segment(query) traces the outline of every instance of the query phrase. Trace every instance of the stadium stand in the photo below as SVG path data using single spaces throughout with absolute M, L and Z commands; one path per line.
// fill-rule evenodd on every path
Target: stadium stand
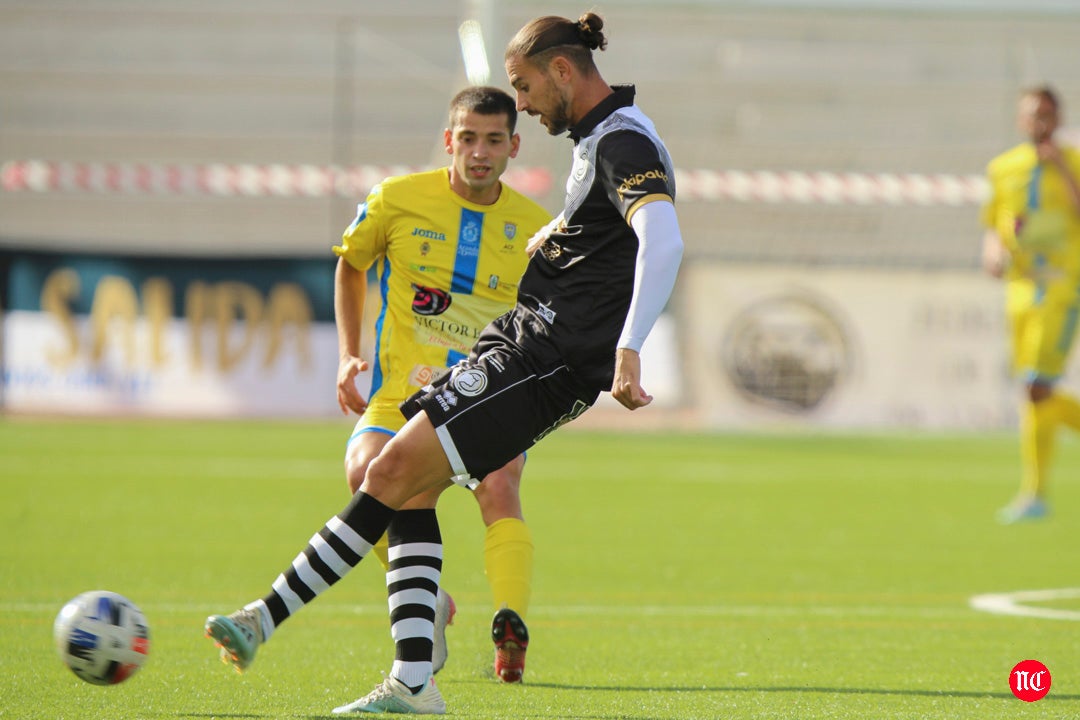
M 427 0 L 374 4 L 319 0 L 301 4 L 261 1 L 140 3 L 98 0 L 91 2 L 10 2 L 0 5 L 0 85 L 4 99 L 0 161 L 128 162 L 173 165 L 246 163 L 354 167 L 423 166 L 440 161 L 432 120 L 464 77 L 455 29 L 461 18 L 458 4 Z M 666 135 L 681 171 L 874 174 L 911 173 L 969 183 L 992 153 L 1013 141 L 1012 111 L 1015 89 L 1030 80 L 1054 79 L 1067 101 L 1080 96 L 1073 46 L 1080 14 L 1028 15 L 888 11 L 748 9 L 732 3 L 619 4 L 608 10 L 611 47 L 603 59 L 607 77 L 638 83 L 640 99 Z M 355 199 L 340 194 L 232 197 L 130 193 L 34 192 L 8 186 L 0 195 L 0 242 L 7 244 L 244 252 L 321 253 L 349 218 Z M 852 203 L 703 197 L 685 176 L 684 214 L 691 254 L 752 261 L 974 267 L 978 231 L 971 201 L 921 207 L 906 201 Z M 556 209 L 565 166 L 564 144 L 523 121 L 525 145 L 519 165 L 549 168 L 556 182 L 539 200 Z M 497 59 L 503 38 L 524 19 L 543 12 L 576 13 L 575 3 L 499 2 L 497 26 L 488 32 Z M 506 85 L 496 61 L 494 82 Z

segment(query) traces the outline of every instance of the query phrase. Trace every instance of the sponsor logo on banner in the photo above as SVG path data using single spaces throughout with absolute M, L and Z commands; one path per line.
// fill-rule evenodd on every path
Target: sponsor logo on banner
M 108 274 L 100 274 L 101 261 L 96 256 L 30 252 L 11 261 L 6 270 L 23 290 L 4 312 L 2 383 L 4 405 L 11 410 L 33 412 L 182 414 L 216 416 L 251 415 L 331 415 L 335 405 L 318 390 L 334 371 L 335 326 L 318 312 L 332 292 L 332 275 L 313 263 L 269 261 L 263 263 L 183 258 L 107 258 Z
M 744 308 L 732 321 L 722 341 L 721 364 L 732 384 L 749 400 L 775 406 L 797 413 L 809 412 L 821 405 L 844 381 L 852 368 L 852 347 L 837 313 L 810 295 L 782 294 L 763 299 Z

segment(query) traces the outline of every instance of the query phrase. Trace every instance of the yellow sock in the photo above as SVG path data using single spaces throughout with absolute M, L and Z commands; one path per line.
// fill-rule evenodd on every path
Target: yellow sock
M 530 599 L 534 549 L 530 530 L 524 522 L 515 518 L 504 518 L 493 523 L 487 527 L 485 538 L 485 571 L 492 590 L 495 608 L 509 607 L 525 619 Z
M 1042 497 L 1045 489 L 1058 424 L 1057 403 L 1048 399 L 1040 402 L 1026 402 L 1023 408 L 1020 426 L 1022 475 L 1021 492 L 1026 495 Z
M 1053 395 L 1045 402 L 1053 402 L 1058 421 L 1075 430 L 1080 430 L 1080 402 L 1070 394 L 1059 391 L 1055 391 Z
M 388 549 L 388 537 L 387 533 L 384 533 L 375 545 L 372 546 L 371 554 L 373 554 L 379 561 L 385 571 L 389 570 Z

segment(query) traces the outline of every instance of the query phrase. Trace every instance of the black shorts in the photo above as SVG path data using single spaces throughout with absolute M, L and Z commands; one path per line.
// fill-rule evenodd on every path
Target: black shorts
M 400 409 L 408 419 L 423 409 L 435 427 L 454 473 L 456 482 L 466 485 L 466 478 L 479 481 L 525 451 L 553 430 L 579 416 L 595 402 L 599 393 L 580 382 L 571 369 L 559 361 L 543 366 L 514 346 L 500 344 L 477 357 L 473 356 L 453 367 L 449 373 L 404 401 Z

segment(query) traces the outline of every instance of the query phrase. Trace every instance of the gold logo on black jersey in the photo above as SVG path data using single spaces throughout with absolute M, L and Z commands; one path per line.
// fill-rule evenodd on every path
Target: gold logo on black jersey
M 648 180 L 658 179 L 668 184 L 668 177 L 665 171 L 661 169 L 659 170 L 651 170 L 644 173 L 638 173 L 623 179 L 622 183 L 617 190 L 620 200 L 624 199 L 625 193 L 638 186 L 643 184 Z

